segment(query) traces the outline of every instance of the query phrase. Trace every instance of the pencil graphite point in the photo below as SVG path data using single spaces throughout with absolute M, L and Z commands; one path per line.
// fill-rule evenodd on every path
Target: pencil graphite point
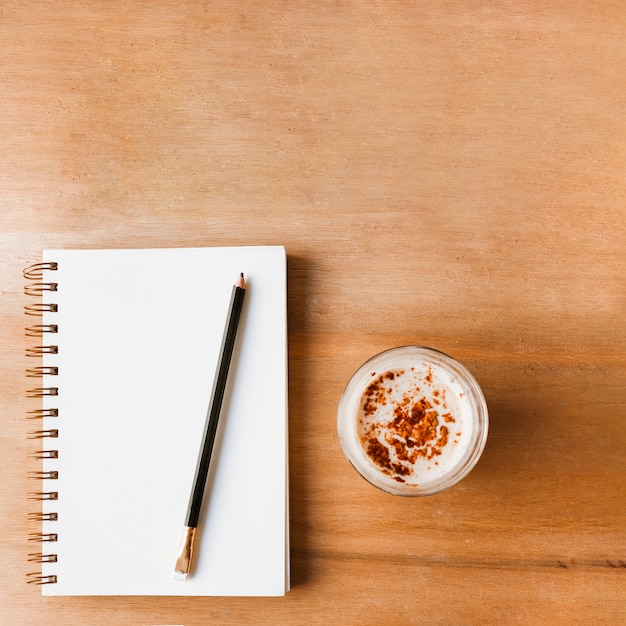
M 237 287 L 244 289 L 245 287 L 245 283 L 244 276 L 243 272 L 242 272 L 235 283 Z

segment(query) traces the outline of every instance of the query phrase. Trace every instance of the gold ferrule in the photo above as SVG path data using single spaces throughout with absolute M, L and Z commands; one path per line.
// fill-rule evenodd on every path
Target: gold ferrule
M 193 546 L 196 529 L 191 527 L 185 527 L 183 537 L 176 560 L 175 571 L 178 573 L 188 575 L 190 570 L 193 552 Z

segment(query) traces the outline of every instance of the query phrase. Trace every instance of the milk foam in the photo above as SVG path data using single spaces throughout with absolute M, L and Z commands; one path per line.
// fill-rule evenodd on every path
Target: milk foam
M 404 360 L 394 360 L 392 368 L 372 370 L 363 381 L 363 391 L 357 412 L 357 432 L 368 463 L 391 480 L 409 485 L 424 485 L 444 476 L 456 468 L 464 459 L 472 435 L 474 410 L 466 389 L 453 374 L 437 364 L 408 357 Z

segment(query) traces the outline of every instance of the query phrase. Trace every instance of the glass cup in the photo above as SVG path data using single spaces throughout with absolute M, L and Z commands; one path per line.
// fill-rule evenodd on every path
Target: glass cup
M 448 355 L 430 348 L 415 346 L 403 346 L 380 353 L 363 364 L 351 378 L 341 398 L 338 411 L 338 433 L 345 455 L 359 473 L 372 484 L 392 494 L 410 496 L 422 496 L 434 494 L 450 487 L 466 476 L 477 463 L 486 444 L 488 429 L 488 412 L 483 394 L 477 382 L 464 366 Z

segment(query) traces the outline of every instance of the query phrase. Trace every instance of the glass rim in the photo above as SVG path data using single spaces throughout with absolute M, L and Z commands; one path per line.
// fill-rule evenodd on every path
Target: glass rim
M 340 442 L 345 455 L 356 471 L 371 484 L 391 494 L 407 496 L 424 496 L 438 493 L 458 483 L 473 469 L 481 456 L 487 441 L 489 420 L 486 402 L 480 386 L 469 370 L 455 358 L 438 349 L 419 345 L 405 345 L 387 349 L 367 359 L 353 374 L 342 392 L 337 412 L 337 425 Z M 418 485 L 398 482 L 378 469 L 367 456 L 359 439 L 356 416 L 362 396 L 374 365 L 381 365 L 396 356 L 401 357 L 414 356 L 439 367 L 456 376 L 470 394 L 473 426 L 468 446 L 455 466 L 439 477 Z M 394 365 L 386 365 L 389 370 Z

